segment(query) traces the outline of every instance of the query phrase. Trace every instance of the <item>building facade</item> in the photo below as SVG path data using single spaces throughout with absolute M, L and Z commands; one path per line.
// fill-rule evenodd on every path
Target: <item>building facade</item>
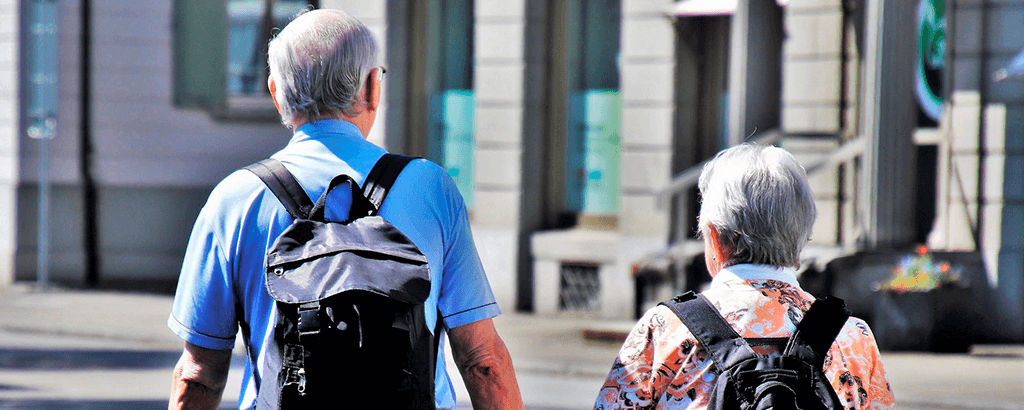
M 722 148 L 752 139 L 779 144 L 794 152 L 807 167 L 818 199 L 819 218 L 805 259 L 811 266 L 862 250 L 898 249 L 922 242 L 937 250 L 977 252 L 985 263 L 985 278 L 1004 339 L 1024 340 L 1024 80 L 994 76 L 1024 45 L 1024 0 L 841 1 L 553 0 L 322 0 L 312 5 L 347 10 L 372 28 L 384 45 L 385 106 L 369 139 L 396 152 L 423 156 L 446 166 L 469 205 L 474 236 L 499 303 L 506 309 L 551 314 L 582 311 L 593 317 L 630 318 L 650 295 L 641 273 L 653 260 L 693 269 L 702 247 L 693 238 L 697 201 L 694 187 L 700 163 Z M 0 1 L 0 143 L 0 282 L 36 279 L 40 238 L 49 237 L 48 269 L 54 282 L 174 283 L 193 220 L 213 185 L 233 170 L 271 154 L 286 143 L 290 133 L 279 124 L 265 89 L 263 45 L 272 32 L 308 1 L 144 2 L 67 0 L 56 2 L 56 107 L 55 137 L 46 148 L 27 136 L 34 114 L 36 39 L 41 22 L 31 2 Z M 49 181 L 48 235 L 38 235 L 42 164 Z

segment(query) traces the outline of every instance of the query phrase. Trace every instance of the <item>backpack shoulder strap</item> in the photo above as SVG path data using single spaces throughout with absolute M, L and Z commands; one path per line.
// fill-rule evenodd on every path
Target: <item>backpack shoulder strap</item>
M 833 297 L 825 297 L 814 302 L 797 326 L 796 330 L 789 340 L 783 355 L 797 357 L 814 365 L 819 369 L 823 367 L 825 356 L 849 317 L 851 313 L 845 306 L 845 302 L 841 299 Z
M 307 218 L 315 205 L 294 177 L 283 165 L 279 160 L 269 158 L 250 165 L 244 168 L 256 174 L 275 195 L 284 206 L 292 217 L 296 219 Z
M 683 323 L 711 355 L 715 365 L 720 372 L 744 360 L 756 357 L 755 352 L 721 315 L 715 307 L 702 295 L 695 295 L 692 291 L 661 303 L 672 310 L 679 317 Z
M 374 207 L 372 214 L 376 214 L 380 209 L 395 180 L 407 164 L 418 157 L 412 157 L 388 153 L 381 157 L 369 173 L 363 185 L 363 194 L 370 202 Z

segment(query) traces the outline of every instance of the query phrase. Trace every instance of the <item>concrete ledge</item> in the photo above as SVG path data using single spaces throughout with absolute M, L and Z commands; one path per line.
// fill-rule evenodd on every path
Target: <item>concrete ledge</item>
M 535 259 L 543 259 L 573 261 L 589 261 L 603 263 L 614 263 L 616 255 L 617 245 L 621 235 L 614 231 L 575 229 L 570 230 L 541 232 L 532 235 L 532 251 Z
M 991 345 L 973 345 L 970 349 L 970 355 L 974 356 L 991 357 L 1001 357 L 1024 358 L 1024 345 L 1010 345 L 995 344 Z

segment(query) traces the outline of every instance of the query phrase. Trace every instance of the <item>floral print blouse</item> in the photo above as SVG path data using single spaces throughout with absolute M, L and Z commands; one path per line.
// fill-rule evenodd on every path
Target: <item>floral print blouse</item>
M 646 313 L 629 334 L 616 359 L 595 403 L 595 410 L 642 409 L 706 409 L 717 376 L 710 357 L 676 315 L 667 307 L 657 306 Z M 787 268 L 746 264 L 727 267 L 716 275 L 709 289 L 703 293 L 742 337 L 749 338 L 785 338 L 790 336 L 815 299 L 799 287 L 794 271 Z M 825 358 L 824 371 L 844 407 L 848 409 L 895 409 L 895 401 L 886 376 L 875 340 L 867 324 L 858 318 L 850 317 Z M 779 353 L 777 348 L 753 346 L 758 354 L 771 355 Z

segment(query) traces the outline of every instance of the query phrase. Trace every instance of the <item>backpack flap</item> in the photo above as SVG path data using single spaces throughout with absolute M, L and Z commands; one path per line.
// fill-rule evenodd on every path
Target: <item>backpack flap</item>
M 351 204 L 347 220 L 342 223 L 346 223 L 365 216 L 371 215 L 375 213 L 375 208 L 363 194 L 358 185 L 349 175 L 341 174 L 334 177 L 323 194 L 309 212 L 309 219 L 316 221 L 326 222 L 325 214 L 327 199 L 330 192 L 342 184 L 346 184 L 350 191 Z
M 352 290 L 364 290 L 410 304 L 423 303 L 430 293 L 430 278 L 427 260 L 411 240 L 384 219 L 375 216 L 358 219 L 347 224 L 306 220 L 295 221 L 277 240 L 267 257 L 266 285 L 270 294 L 275 300 L 286 303 L 307 303 Z

